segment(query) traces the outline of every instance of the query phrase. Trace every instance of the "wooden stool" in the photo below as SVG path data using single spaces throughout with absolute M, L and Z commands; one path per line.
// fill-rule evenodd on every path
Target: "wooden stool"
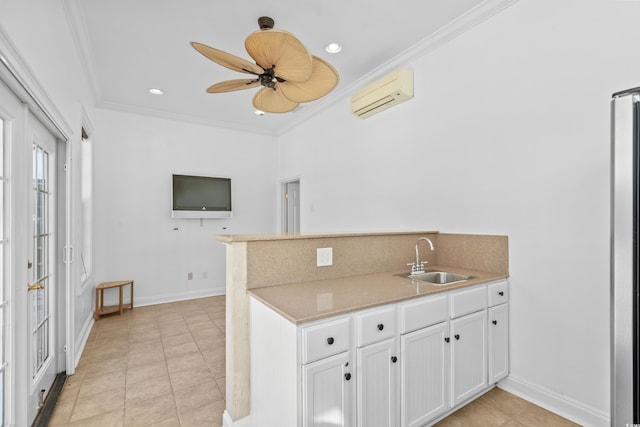
M 117 312 L 121 315 L 124 309 L 133 309 L 134 285 L 134 280 L 124 280 L 126 281 L 104 282 L 96 286 L 96 304 L 94 318 L 96 321 L 102 315 Z M 119 304 L 116 306 L 104 306 L 104 289 L 119 288 Z M 130 304 L 123 304 L 123 287 L 130 284 Z

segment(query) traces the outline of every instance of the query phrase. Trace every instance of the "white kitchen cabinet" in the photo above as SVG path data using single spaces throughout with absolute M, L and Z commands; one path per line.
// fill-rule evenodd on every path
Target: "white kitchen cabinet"
M 447 341 L 449 336 L 449 322 L 445 321 L 401 336 L 401 427 L 415 427 L 424 425 L 429 421 L 448 411 L 450 407 L 448 391 L 449 387 L 449 345 Z
M 352 334 L 352 316 L 336 316 L 320 321 L 297 325 L 291 322 L 269 307 L 254 298 L 250 298 L 251 418 L 251 425 L 268 427 L 355 426 L 355 361 Z
M 488 334 L 489 368 L 488 376 L 490 385 L 494 384 L 508 375 L 509 371 L 509 304 L 505 303 L 492 307 L 488 309 Z
M 488 299 L 488 306 L 491 307 L 501 304 L 509 302 L 509 296 L 508 281 L 504 280 L 487 285 Z
M 457 409 L 507 375 L 509 370 L 508 283 L 504 280 L 425 296 L 296 325 L 255 298 L 250 298 L 251 394 L 251 425 L 287 427 L 345 426 L 354 427 L 425 426 Z
M 350 357 L 351 352 L 348 351 L 332 356 L 302 366 L 302 414 L 304 427 L 344 427 L 354 425 L 353 396 L 354 383 L 353 364 Z
M 451 320 L 450 334 L 451 346 L 451 405 L 455 406 L 467 400 L 484 389 L 488 386 L 487 371 L 487 313 L 486 308 L 480 311 Z
M 400 391 L 399 386 L 399 372 L 400 366 L 398 354 L 398 341 L 395 337 L 386 340 L 365 346 L 357 349 L 357 423 L 358 427 L 397 427 L 399 416 Z
M 363 347 L 376 342 L 395 337 L 397 333 L 396 325 L 397 323 L 396 305 L 389 305 L 373 309 L 361 311 L 355 314 L 357 347 Z

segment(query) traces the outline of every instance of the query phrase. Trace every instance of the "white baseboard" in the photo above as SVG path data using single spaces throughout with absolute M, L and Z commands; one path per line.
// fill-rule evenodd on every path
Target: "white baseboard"
M 139 307 L 188 300 L 216 296 L 225 295 L 226 291 L 225 287 L 221 287 L 215 288 L 185 292 L 160 295 L 157 295 L 149 297 L 135 297 L 135 306 Z
M 249 427 L 251 426 L 250 417 L 250 415 L 234 422 L 229 414 L 225 408 L 225 410 L 223 414 L 223 427 Z
M 582 403 L 568 397 L 556 393 L 552 391 L 527 382 L 511 375 L 497 383 L 498 387 L 572 421 L 586 427 L 610 427 L 610 415 L 594 408 L 586 406 Z
M 93 311 L 90 311 L 83 325 L 79 335 L 75 340 L 74 368 L 74 372 L 78 364 L 81 356 L 88 340 L 92 327 L 94 323 L 94 315 Z

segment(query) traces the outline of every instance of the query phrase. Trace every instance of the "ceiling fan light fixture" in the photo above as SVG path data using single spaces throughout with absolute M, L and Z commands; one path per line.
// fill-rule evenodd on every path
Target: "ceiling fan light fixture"
M 165 93 L 162 89 L 156 88 L 149 88 L 148 90 L 151 94 L 158 95 L 164 95 Z
M 342 45 L 339 43 L 335 42 L 331 42 L 325 46 L 325 51 L 332 54 L 339 53 L 342 49 Z

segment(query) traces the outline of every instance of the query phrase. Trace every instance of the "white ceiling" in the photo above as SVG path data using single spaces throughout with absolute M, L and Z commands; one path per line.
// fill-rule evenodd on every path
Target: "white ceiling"
M 342 96 L 350 93 L 382 71 L 401 63 L 402 59 L 433 48 L 506 7 L 516 0 L 348 0 L 305 1 L 301 0 L 109 0 L 69 0 L 69 14 L 73 31 L 99 106 L 126 111 L 143 113 L 272 135 L 280 134 Z M 306 104 L 292 113 L 255 116 L 251 101 L 256 89 L 220 94 L 206 94 L 206 88 L 217 81 L 248 77 L 224 68 L 202 56 L 189 45 L 190 41 L 198 41 L 251 61 L 244 48 L 244 39 L 252 32 L 258 30 L 257 18 L 261 16 L 271 16 L 275 21 L 275 27 L 289 31 L 302 41 L 311 53 L 330 62 L 340 73 L 340 81 L 335 90 L 323 99 Z M 324 46 L 331 41 L 339 41 L 344 47 L 341 53 L 332 55 L 324 52 Z M 162 88 L 166 93 L 162 96 L 151 95 L 147 90 L 152 87 Z

